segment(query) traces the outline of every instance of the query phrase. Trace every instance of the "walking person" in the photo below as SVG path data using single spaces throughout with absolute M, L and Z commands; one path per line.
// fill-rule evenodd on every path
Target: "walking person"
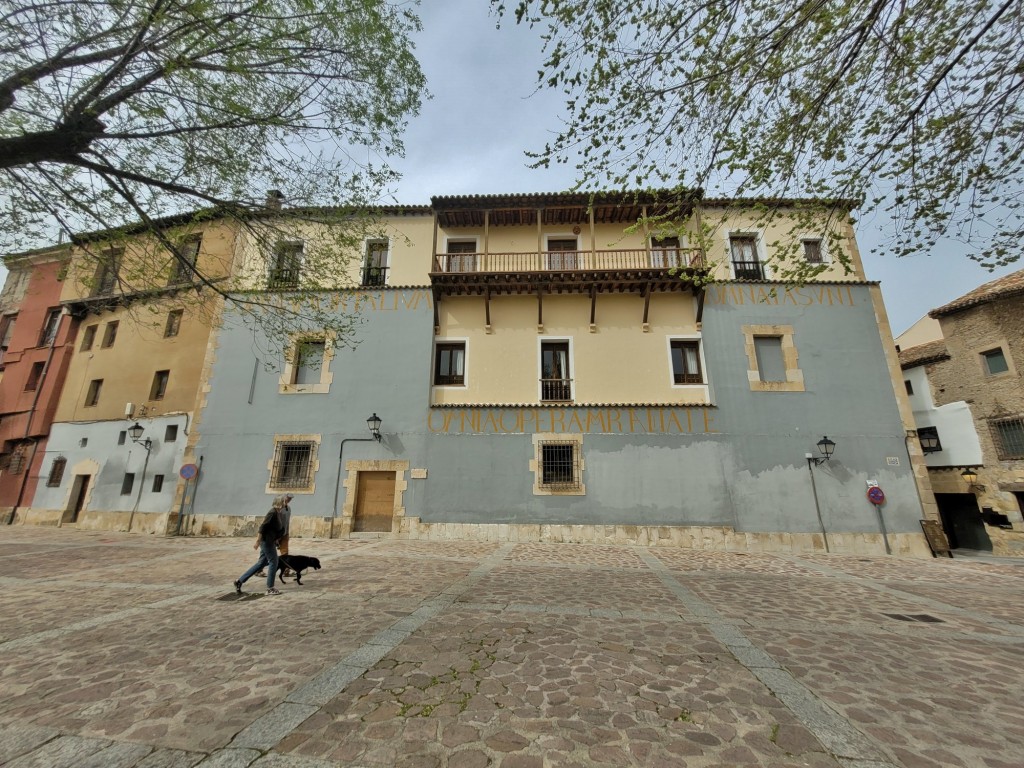
M 247 580 L 265 567 L 267 568 L 267 595 L 278 595 L 282 594 L 274 585 L 278 564 L 278 554 L 277 547 L 286 530 L 281 510 L 286 505 L 285 496 L 279 496 L 274 499 L 271 508 L 260 525 L 257 539 L 254 548 L 260 550 L 260 557 L 256 563 L 234 582 L 236 593 L 241 594 L 243 585 Z

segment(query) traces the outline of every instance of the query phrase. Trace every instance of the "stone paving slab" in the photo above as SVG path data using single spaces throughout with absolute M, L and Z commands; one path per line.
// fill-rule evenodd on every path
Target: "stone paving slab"
M 945 560 L 687 551 L 626 546 L 382 540 L 300 540 L 293 550 L 318 556 L 325 567 L 272 599 L 218 600 L 254 558 L 250 540 L 175 538 L 14 526 L 0 529 L 0 550 L 23 562 L 45 551 L 47 568 L 4 573 L 0 593 L 0 764 L 24 768 L 251 768 L 544 768 L 577 766 L 931 768 L 1021 768 L 1024 753 L 1022 567 L 977 558 Z M 940 623 L 899 621 L 884 614 L 934 615 Z M 251 596 L 265 588 L 258 579 L 245 586 Z

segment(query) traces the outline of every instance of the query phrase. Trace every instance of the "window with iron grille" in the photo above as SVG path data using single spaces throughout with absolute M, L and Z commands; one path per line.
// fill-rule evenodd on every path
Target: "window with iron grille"
M 304 242 L 287 242 L 283 241 L 276 244 L 268 279 L 269 288 L 294 288 L 299 285 L 301 268 L 304 250 Z
M 730 248 L 733 271 L 736 279 L 763 280 L 765 276 L 762 265 L 759 259 L 756 236 L 748 235 L 735 235 L 730 237 Z
M 46 487 L 60 487 L 66 466 L 67 460 L 64 456 L 58 456 L 53 460 L 47 480 Z
M 363 272 L 362 281 L 362 286 L 385 286 L 388 268 L 389 244 L 388 240 L 367 240 L 366 255 Z
M 1017 417 L 999 419 L 990 421 L 990 427 L 998 458 L 1002 460 L 1020 459 L 1024 458 L 1024 417 Z
M 703 384 L 703 377 L 700 362 L 700 340 L 681 340 L 675 339 L 670 341 L 673 382 L 677 384 Z
M 802 240 L 804 258 L 807 263 L 814 264 L 820 264 L 824 263 L 824 259 L 821 240 L 814 239 Z
M 434 385 L 465 386 L 465 343 L 438 343 L 436 347 L 435 374 Z
M 570 351 L 568 342 L 541 342 L 541 400 L 547 402 L 566 402 L 573 400 L 572 389 L 572 380 L 570 372 Z
M 575 490 L 581 487 L 581 477 L 579 455 L 580 444 L 575 441 L 544 441 L 539 444 L 539 486 L 544 489 L 555 490 Z
M 314 464 L 315 443 L 311 441 L 281 441 L 276 444 L 270 484 L 272 488 L 287 489 L 308 488 L 312 483 L 312 476 Z
M 189 236 L 177 244 L 178 253 L 174 256 L 169 285 L 175 285 L 192 282 L 201 244 L 201 235 Z

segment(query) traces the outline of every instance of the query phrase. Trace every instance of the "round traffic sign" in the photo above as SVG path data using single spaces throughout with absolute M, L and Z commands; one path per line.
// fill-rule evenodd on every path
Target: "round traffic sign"
M 880 487 L 875 486 L 868 489 L 867 492 L 867 497 L 870 502 L 876 505 L 880 505 L 884 503 L 885 499 L 885 495 Z
M 180 468 L 179 473 L 181 477 L 187 480 L 195 477 L 198 472 L 198 467 L 194 464 L 185 464 Z

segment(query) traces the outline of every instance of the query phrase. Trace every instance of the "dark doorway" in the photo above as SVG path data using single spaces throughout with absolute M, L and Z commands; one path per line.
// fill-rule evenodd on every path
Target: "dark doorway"
M 64 522 L 72 523 L 76 523 L 80 514 L 84 507 L 88 492 L 90 477 L 89 475 L 76 475 L 72 487 L 68 511 L 64 515 L 65 519 Z M 70 511 L 70 517 L 67 516 Z
M 935 494 L 944 530 L 952 549 L 959 548 L 992 552 L 993 547 L 991 540 L 986 530 L 976 497 L 972 494 Z

